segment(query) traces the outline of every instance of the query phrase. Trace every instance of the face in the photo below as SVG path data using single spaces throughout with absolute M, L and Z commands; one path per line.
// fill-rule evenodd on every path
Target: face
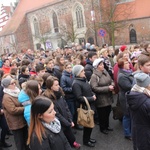
M 45 71 L 45 68 L 44 70 L 40 70 L 38 73 L 38 76 L 42 77 L 44 75 Z
M 51 90 L 55 91 L 59 91 L 60 85 L 59 87 L 59 82 L 56 80 L 55 80 L 52 87 L 51 86 Z
M 97 69 L 100 71 L 104 71 L 104 65 L 102 61 L 100 64 L 99 64 Z
M 149 44 L 146 50 L 148 50 L 146 51 L 150 53 L 150 44 Z
M 145 63 L 143 66 L 140 66 L 141 71 L 148 74 L 150 73 L 150 62 Z
M 125 61 L 124 64 L 123 68 L 127 70 L 131 69 L 130 68 L 130 65 L 128 61 Z
M 61 58 L 60 59 L 60 63 L 63 64 L 65 63 L 63 62 L 65 62 L 63 57 Z
M 16 82 L 13 80 L 11 80 L 11 82 L 9 86 L 8 87 L 8 88 L 13 90 L 14 89 L 16 88 Z
M 91 59 L 90 57 L 90 61 L 94 62 L 95 59 L 97 59 L 97 55 L 94 55 Z
M 123 58 L 125 58 L 129 59 L 129 53 L 124 53 L 123 56 Z
M 85 74 L 84 69 L 80 72 L 79 76 L 80 78 L 84 78 L 85 76 Z
M 51 69 L 53 69 L 54 65 L 53 61 L 52 60 L 48 62 L 47 67 Z
M 8 60 L 6 60 L 4 64 L 5 66 L 10 67 L 10 61 Z
M 26 68 L 24 73 L 25 75 L 29 75 L 29 68 Z
M 54 121 L 56 112 L 55 112 L 54 108 L 54 104 L 52 103 L 50 107 L 49 107 L 47 111 L 46 111 L 41 115 L 38 117 L 40 118 L 47 123 L 49 123 L 53 121 Z
M 70 73 L 71 73 L 72 69 L 72 67 L 73 66 L 69 65 L 65 67 L 67 68 L 65 70 Z

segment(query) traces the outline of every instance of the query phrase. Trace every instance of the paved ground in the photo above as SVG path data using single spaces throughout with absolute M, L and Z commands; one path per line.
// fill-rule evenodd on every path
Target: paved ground
M 95 147 L 94 148 L 90 148 L 85 146 L 83 146 L 82 141 L 82 131 L 77 131 L 76 137 L 77 141 L 81 143 L 82 147 L 81 150 L 132 150 L 132 142 L 128 140 L 124 139 L 122 128 L 120 121 L 116 121 L 112 119 L 112 116 L 110 116 L 110 123 L 114 130 L 113 132 L 109 132 L 109 134 L 107 135 L 105 135 L 100 132 L 99 133 L 99 128 L 97 124 L 93 130 L 92 134 L 92 138 L 95 138 L 97 141 L 97 143 Z M 1 148 L 0 150 L 16 150 L 14 143 L 13 136 L 10 136 L 8 140 L 5 141 L 10 142 L 13 144 L 13 147 L 9 148 Z
M 122 126 L 121 122 L 117 120 L 117 121 L 112 119 L 112 115 L 111 113 L 110 120 L 110 126 L 114 128 L 114 130 L 113 132 L 109 132 L 109 134 L 107 135 L 102 134 L 99 130 L 99 128 L 97 124 L 93 130 L 92 134 L 92 138 L 95 138 L 97 141 L 96 146 L 94 148 L 90 148 L 83 145 L 82 140 L 82 131 L 77 130 L 77 134 L 75 135 L 78 142 L 80 142 L 82 146 L 81 149 L 82 150 L 133 150 L 132 145 L 132 141 L 130 141 L 124 138 L 123 133 Z M 0 150 L 16 150 L 14 143 L 13 136 L 10 136 L 8 140 L 5 141 L 10 142 L 14 145 L 10 148 L 0 148 Z

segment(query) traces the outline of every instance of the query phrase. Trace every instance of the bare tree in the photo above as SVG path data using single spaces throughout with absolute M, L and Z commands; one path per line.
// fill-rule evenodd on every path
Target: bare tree
M 119 4 L 117 0 L 102 0 L 100 4 L 100 9 L 99 11 L 101 16 L 101 20 L 99 24 L 100 27 L 105 29 L 109 35 L 110 40 L 113 47 L 115 47 L 115 32 L 126 27 L 128 24 L 128 22 L 127 21 L 134 12 L 134 3 L 125 3 Z

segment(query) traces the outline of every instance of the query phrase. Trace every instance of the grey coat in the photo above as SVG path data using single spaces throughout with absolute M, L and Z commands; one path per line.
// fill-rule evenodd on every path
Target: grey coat
M 109 85 L 113 85 L 113 82 L 110 76 L 106 70 L 105 70 L 102 72 L 101 72 L 97 70 L 95 68 L 91 77 L 90 84 L 93 91 L 96 95 L 96 107 L 103 107 L 111 105 L 113 101 L 112 93 L 109 89 Z
M 124 70 L 120 69 L 119 71 L 118 78 L 119 94 L 119 98 L 120 104 L 124 113 L 124 115 L 128 115 L 128 108 L 127 101 L 125 96 L 126 92 L 130 91 L 133 85 L 134 78 L 132 74 L 133 73 L 125 72 Z

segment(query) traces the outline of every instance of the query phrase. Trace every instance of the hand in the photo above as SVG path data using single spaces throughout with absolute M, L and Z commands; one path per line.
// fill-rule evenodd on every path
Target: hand
M 71 127 L 74 127 L 74 123 L 72 121 L 71 123 Z
M 94 102 L 96 100 L 96 96 L 94 95 L 93 94 Z
M 114 86 L 112 85 L 110 85 L 109 88 L 110 91 L 113 91 L 114 90 Z

